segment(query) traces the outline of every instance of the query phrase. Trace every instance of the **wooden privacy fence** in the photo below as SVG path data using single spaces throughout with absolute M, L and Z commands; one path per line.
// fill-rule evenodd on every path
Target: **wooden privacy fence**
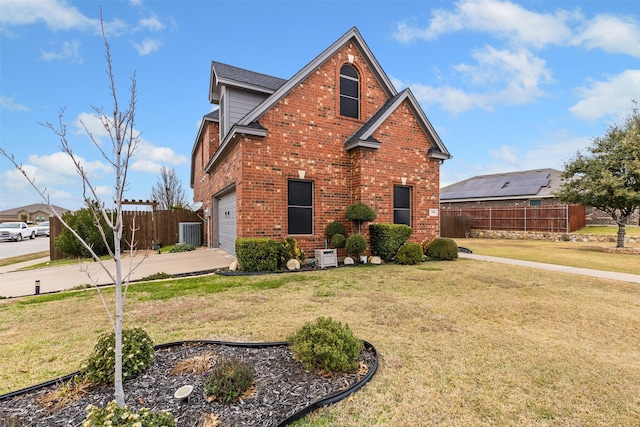
M 132 229 L 135 219 L 135 226 L 136 230 L 133 244 L 135 249 L 153 249 L 154 244 L 160 244 L 163 246 L 172 245 L 179 242 L 179 224 L 182 222 L 202 224 L 202 219 L 194 212 L 182 209 L 174 210 L 162 210 L 154 212 L 148 211 L 123 211 L 124 228 L 126 237 L 124 244 L 124 249 L 129 249 L 129 244 L 132 234 Z M 62 229 L 62 223 L 55 217 L 50 217 L 50 256 L 51 260 L 67 258 L 67 255 L 60 251 L 55 246 L 55 237 L 58 236 Z M 200 241 L 203 242 L 202 236 L 205 227 L 201 225 L 200 230 L 201 234 Z
M 465 232 L 470 229 L 485 230 L 518 231 L 553 232 L 572 232 L 585 226 L 586 220 L 586 210 L 584 206 L 576 205 L 564 205 L 560 206 L 524 206 L 469 208 L 441 208 L 441 237 L 465 237 Z

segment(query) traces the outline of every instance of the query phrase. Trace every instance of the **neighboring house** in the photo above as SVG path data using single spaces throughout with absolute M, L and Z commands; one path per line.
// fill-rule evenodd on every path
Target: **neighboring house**
M 553 194 L 559 187 L 561 183 L 560 171 L 553 169 L 535 169 L 537 170 L 522 171 L 478 176 L 467 179 L 440 189 L 440 206 L 444 208 L 461 208 L 511 206 L 529 206 L 562 205 Z
M 13 221 L 21 221 L 31 223 L 38 223 L 49 220 L 49 217 L 53 214 L 47 204 L 32 204 L 26 206 L 0 211 L 0 222 Z M 61 214 L 68 212 L 70 210 L 53 205 L 53 208 L 57 210 Z
M 212 61 L 209 100 L 220 107 L 204 117 L 192 150 L 191 181 L 195 201 L 203 203 L 203 210 L 209 214 L 210 245 L 235 253 L 235 238 L 264 237 L 279 239 L 292 235 L 306 252 L 326 246 L 326 226 L 333 220 L 342 221 L 350 234 L 357 231 L 345 218 L 346 207 L 355 202 L 366 203 L 377 213 L 376 223 L 406 223 L 413 227 L 413 241 L 437 237 L 439 230 L 438 201 L 440 164 L 451 156 L 409 89 L 397 91 L 366 44 L 355 26 L 288 80 L 277 78 Z

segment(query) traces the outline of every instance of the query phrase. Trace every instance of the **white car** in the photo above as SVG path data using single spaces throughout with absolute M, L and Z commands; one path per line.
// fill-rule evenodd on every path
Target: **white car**
M 37 236 L 44 236 L 42 235 L 50 236 L 50 224 L 47 220 L 46 222 L 42 222 L 40 223 L 35 227 L 34 227 Z
M 8 240 L 21 241 L 25 238 L 35 239 L 36 233 L 35 229 L 29 228 L 27 224 L 23 222 L 8 222 L 0 224 L 0 240 Z

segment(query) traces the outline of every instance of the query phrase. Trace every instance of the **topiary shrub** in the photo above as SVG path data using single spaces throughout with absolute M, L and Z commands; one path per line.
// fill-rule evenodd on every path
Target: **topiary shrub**
M 329 317 L 320 317 L 313 323 L 307 323 L 288 339 L 293 356 L 296 360 L 302 363 L 306 370 L 319 370 L 325 372 L 348 372 L 357 369 L 359 356 L 363 345 L 362 341 L 357 339 L 347 324 L 343 325 Z
M 360 234 L 354 234 L 347 238 L 345 243 L 345 247 L 348 253 L 353 255 L 357 257 L 362 253 L 366 251 L 367 247 L 367 243 L 365 237 Z
M 241 270 L 253 272 L 264 271 L 276 271 L 283 252 L 283 244 L 268 238 L 242 238 L 236 240 L 236 253 L 239 266 Z
M 171 413 L 164 411 L 160 413 L 151 412 L 150 408 L 143 408 L 137 411 L 131 410 L 128 406 L 119 407 L 115 400 L 108 403 L 106 408 L 100 408 L 90 404 L 87 408 L 87 416 L 81 427 L 96 427 L 109 426 L 118 427 L 122 426 L 131 427 L 172 427 L 176 426 L 175 418 Z
M 363 203 L 358 202 L 351 205 L 347 207 L 345 215 L 347 219 L 348 219 L 356 224 L 358 228 L 358 233 L 362 232 L 361 231 L 361 224 L 364 222 L 373 221 L 378 217 L 371 207 Z
M 337 234 L 342 234 L 340 235 L 346 236 L 346 229 L 344 225 L 340 222 L 338 221 L 333 221 L 328 224 L 327 229 L 327 236 L 331 239 Z
M 423 261 L 424 256 L 423 252 L 422 247 L 419 243 L 411 242 L 402 246 L 398 251 L 395 258 L 395 261 L 400 264 L 416 264 Z
M 453 239 L 447 238 L 437 238 L 432 241 L 428 247 L 426 255 L 430 258 L 436 260 L 454 260 L 458 258 L 458 249 L 457 245 Z
M 255 374 L 255 370 L 249 362 L 239 360 L 239 359 L 232 358 L 218 362 L 210 372 L 206 374 L 204 382 L 204 393 L 208 400 L 215 400 L 227 403 L 230 403 L 236 400 L 251 387 Z
M 345 247 L 346 242 L 346 238 L 345 235 L 339 233 L 332 236 L 331 241 L 331 246 L 334 248 L 341 248 Z
M 154 350 L 153 343 L 149 335 L 142 328 L 135 328 L 122 330 L 122 372 L 123 380 L 127 378 L 138 374 L 144 371 L 152 362 L 154 355 Z M 115 332 L 111 331 L 100 335 L 92 353 L 83 365 L 82 372 L 86 379 L 93 383 L 100 383 L 113 382 L 115 378 Z
M 406 243 L 412 233 L 412 228 L 404 224 L 371 224 L 369 227 L 372 253 L 379 256 L 385 261 L 391 261 L 400 247 Z
M 187 243 L 179 243 L 175 245 L 168 251 L 171 253 L 177 253 L 196 250 L 195 249 L 197 248 L 195 246 Z

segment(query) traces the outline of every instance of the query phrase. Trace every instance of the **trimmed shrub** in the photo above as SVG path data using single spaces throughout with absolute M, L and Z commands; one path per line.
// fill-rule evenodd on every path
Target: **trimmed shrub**
M 179 243 L 175 245 L 168 251 L 171 253 L 177 253 L 196 250 L 195 249 L 197 248 L 195 246 L 187 243 Z
M 218 362 L 210 372 L 206 374 L 204 382 L 204 394 L 211 399 L 227 403 L 230 403 L 236 400 L 251 387 L 255 374 L 255 370 L 249 362 L 239 360 L 239 359 L 232 358 Z
M 143 408 L 137 411 L 132 410 L 125 406 L 121 408 L 117 404 L 115 400 L 108 403 L 106 408 L 100 408 L 90 404 L 87 408 L 87 416 L 81 427 L 100 427 L 108 425 L 115 427 L 125 426 L 128 427 L 172 427 L 176 426 L 175 418 L 171 413 L 164 411 L 160 413 L 151 412 L 150 408 Z
M 282 244 L 271 239 L 267 238 L 243 238 L 236 240 L 236 253 L 239 266 L 241 270 L 253 272 L 264 271 L 277 271 L 283 248 Z
M 366 251 L 367 247 L 367 243 L 365 237 L 360 234 L 355 234 L 350 236 L 346 239 L 345 246 L 348 253 L 357 256 Z
M 383 260 L 388 262 L 392 260 L 399 248 L 407 242 L 412 233 L 412 228 L 404 224 L 369 224 L 372 254 L 380 256 Z
M 341 248 L 345 247 L 346 242 L 346 238 L 345 235 L 339 233 L 332 236 L 331 241 L 331 246 L 334 248 Z
M 331 239 L 337 234 L 342 234 L 340 235 L 346 236 L 346 229 L 344 225 L 340 222 L 338 221 L 333 221 L 328 224 L 327 229 L 327 236 Z
M 358 202 L 351 205 L 347 207 L 346 212 L 346 218 L 355 223 L 358 227 L 358 232 L 360 233 L 360 228 L 362 223 L 375 220 L 377 216 L 373 209 L 367 205 L 363 203 Z
M 432 241 L 428 247 L 426 255 L 430 258 L 436 260 L 454 260 L 458 258 L 458 249 L 457 245 L 453 239 L 447 238 L 437 238 Z
M 400 264 L 415 264 L 423 261 L 424 255 L 422 249 L 422 247 L 419 243 L 411 242 L 402 246 L 398 251 L 394 260 Z
M 290 343 L 293 356 L 296 360 L 302 363 L 306 370 L 319 370 L 325 372 L 348 372 L 357 369 L 359 356 L 363 345 L 362 341 L 357 339 L 347 324 L 343 325 L 329 317 L 320 317 L 313 323 L 307 323 L 288 339 Z
M 143 372 L 152 362 L 154 355 L 154 351 L 153 342 L 147 332 L 140 328 L 126 329 L 122 331 L 122 372 L 123 380 Z M 93 383 L 98 383 L 113 382 L 115 378 L 115 332 L 111 331 L 100 335 L 92 353 L 88 359 L 84 362 L 82 371 L 86 379 Z

